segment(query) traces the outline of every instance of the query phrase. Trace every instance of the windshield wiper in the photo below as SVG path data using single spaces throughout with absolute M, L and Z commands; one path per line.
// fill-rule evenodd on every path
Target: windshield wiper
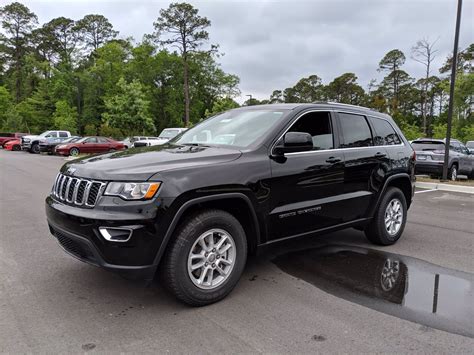
M 199 143 L 183 143 L 180 145 L 189 146 L 204 147 L 210 147 L 210 146 L 205 144 Z

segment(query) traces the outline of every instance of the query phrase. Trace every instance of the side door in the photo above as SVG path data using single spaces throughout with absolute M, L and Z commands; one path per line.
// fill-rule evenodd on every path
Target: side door
M 354 220 L 367 217 L 368 210 L 372 203 L 376 203 L 377 193 L 382 186 L 385 176 L 391 168 L 388 153 L 384 146 L 378 145 L 374 145 L 372 130 L 367 118 L 364 114 L 341 111 L 337 113 L 337 121 L 339 125 L 341 146 L 344 150 L 344 157 L 345 161 L 343 189 L 344 193 L 352 197 L 351 206 L 345 217 L 347 221 Z
M 80 151 L 86 153 L 95 153 L 96 151 L 97 138 L 95 137 L 89 137 L 82 143 L 82 147 L 79 147 Z
M 320 111 L 307 111 L 299 115 L 281 136 L 275 145 L 279 143 L 287 132 L 305 132 L 311 134 L 313 141 L 313 150 L 309 151 L 286 153 L 280 157 L 272 156 L 270 160 L 272 176 L 270 180 L 270 209 L 268 218 L 269 240 L 272 240 L 299 235 L 341 223 L 342 221 L 341 205 L 344 171 L 344 164 L 342 152 L 336 149 L 338 143 L 333 114 L 330 110 Z
M 66 140 L 68 137 L 69 139 L 69 137 L 67 133 L 68 132 L 61 131 L 59 132 L 58 133 L 59 136 L 58 141 L 62 142 L 60 141 L 62 141 Z
M 461 143 L 459 148 L 460 152 L 460 158 L 463 162 L 464 167 L 461 173 L 462 174 L 468 175 L 468 178 L 472 173 L 472 171 L 474 167 L 474 156 L 470 154 L 469 150 L 462 144 Z
M 110 150 L 111 146 L 111 144 L 106 138 L 102 137 L 97 137 L 96 151 L 99 152 L 105 152 Z

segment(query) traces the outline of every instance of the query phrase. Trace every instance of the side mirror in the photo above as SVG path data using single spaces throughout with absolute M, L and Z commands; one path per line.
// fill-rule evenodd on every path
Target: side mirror
M 277 155 L 281 155 L 285 153 L 309 151 L 313 149 L 313 145 L 312 136 L 305 132 L 287 132 L 283 138 L 283 142 L 275 147 L 275 152 Z

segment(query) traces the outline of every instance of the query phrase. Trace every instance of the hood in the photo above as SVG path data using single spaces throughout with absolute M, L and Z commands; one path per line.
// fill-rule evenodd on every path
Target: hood
M 20 138 L 33 140 L 39 138 L 39 135 L 26 135 L 24 136 L 23 136 Z
M 145 181 L 152 177 L 154 174 L 168 170 L 193 167 L 202 167 L 213 164 L 217 164 L 227 162 L 239 158 L 241 154 L 240 150 L 217 147 L 191 146 L 179 146 L 166 144 L 168 145 L 153 146 L 138 148 L 132 148 L 127 150 L 82 158 L 69 162 L 62 167 L 61 172 L 69 175 L 86 178 L 101 180 L 138 181 Z

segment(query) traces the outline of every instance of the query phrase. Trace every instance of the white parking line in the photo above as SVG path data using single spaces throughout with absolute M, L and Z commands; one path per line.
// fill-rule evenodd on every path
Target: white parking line
M 437 191 L 437 189 L 431 189 L 429 190 L 415 191 L 415 194 L 428 192 Z

